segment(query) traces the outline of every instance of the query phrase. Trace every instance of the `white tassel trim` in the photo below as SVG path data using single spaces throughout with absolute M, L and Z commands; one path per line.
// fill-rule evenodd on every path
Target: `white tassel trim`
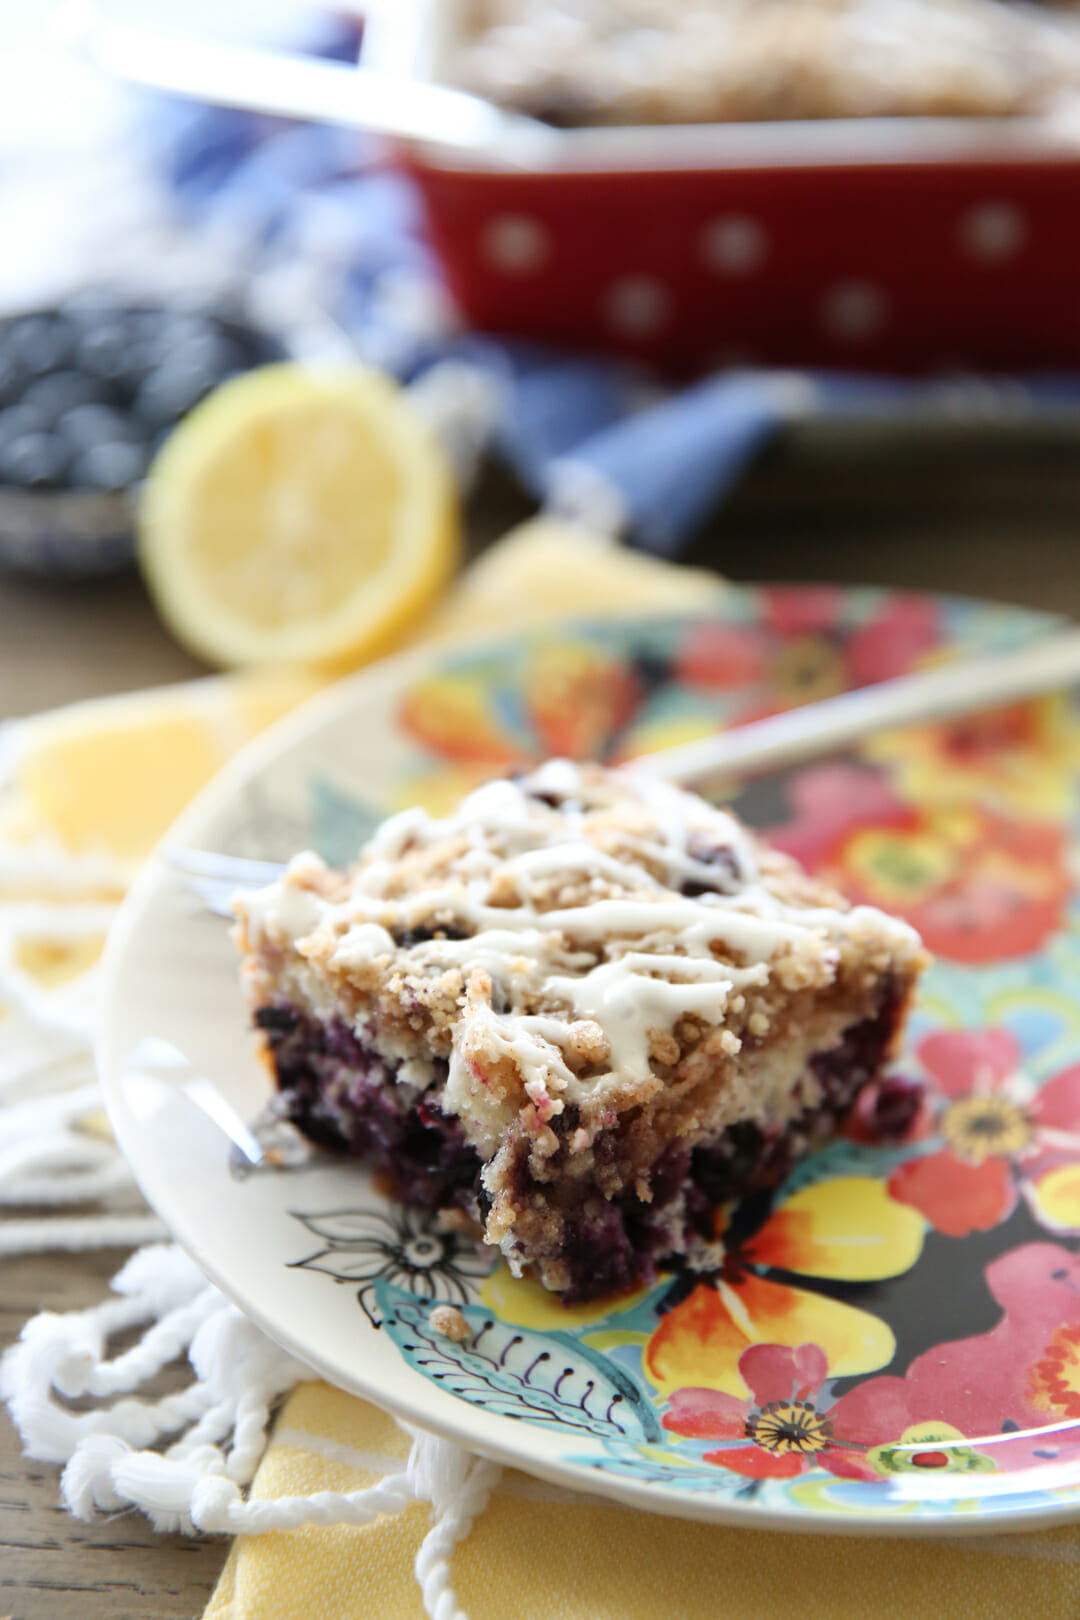
M 406 1467 L 364 1490 L 249 1502 L 244 1495 L 265 1450 L 275 1404 L 311 1371 L 271 1342 L 223 1297 L 176 1246 L 156 1243 L 135 1253 L 113 1281 L 113 1296 L 84 1312 L 38 1314 L 0 1361 L 0 1390 L 30 1456 L 62 1466 L 61 1499 L 79 1519 L 138 1508 L 161 1532 L 259 1534 L 310 1525 L 364 1525 L 424 1500 L 432 1503 L 433 1521 L 414 1563 L 426 1611 L 433 1620 L 465 1620 L 450 1582 L 450 1557 L 487 1502 L 500 1470 L 447 1442 L 415 1430 Z M 64 984 L 45 988 L 19 965 L 20 940 L 41 937 L 61 944 L 102 932 L 114 911 L 99 892 L 120 889 L 128 874 L 112 863 L 39 845 L 29 849 L 0 846 L 0 880 L 7 888 L 56 896 L 56 904 L 13 900 L 0 908 L 0 1135 L 0 1207 L 98 1203 L 95 1213 L 0 1221 L 0 1255 L 135 1245 L 164 1235 L 161 1223 L 144 1209 L 125 1161 L 111 1139 L 85 1124 L 103 1105 L 91 1058 L 98 1019 L 96 970 Z M 485 440 L 487 401 L 464 373 L 448 368 L 430 378 L 422 399 L 444 432 L 449 418 L 458 423 L 462 472 Z M 165 1368 L 187 1356 L 192 1376 L 185 1388 L 154 1400 L 135 1393 Z M 139 1327 L 144 1331 L 132 1347 L 110 1358 L 109 1338 Z
M 288 1531 L 307 1525 L 367 1525 L 383 1514 L 398 1514 L 415 1502 L 431 1502 L 434 1521 L 419 1550 L 414 1569 L 431 1620 L 465 1620 L 451 1585 L 450 1556 L 487 1502 L 501 1470 L 438 1438 L 411 1428 L 412 1448 L 405 1468 L 362 1490 L 250 1502 L 243 1496 L 265 1451 L 274 1406 L 297 1382 L 313 1376 L 306 1366 L 279 1348 L 210 1285 L 177 1246 L 159 1244 L 137 1251 L 113 1281 L 114 1296 L 84 1312 L 42 1313 L 27 1324 L 18 1343 L 0 1360 L 0 1387 L 29 1455 L 64 1466 L 60 1491 L 66 1507 L 81 1520 L 137 1507 L 160 1532 L 246 1534 Z M 180 1391 L 151 1400 L 133 1393 L 186 1355 L 193 1379 Z M 138 1326 L 144 1330 L 134 1346 L 110 1358 L 109 1339 Z M 71 1401 L 100 1402 L 88 1410 L 73 1411 Z

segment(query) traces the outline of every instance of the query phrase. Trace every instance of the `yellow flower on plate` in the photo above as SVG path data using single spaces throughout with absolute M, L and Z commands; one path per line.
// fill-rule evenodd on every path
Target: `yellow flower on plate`
M 730 1255 L 723 1274 L 714 1282 L 703 1282 L 663 1317 L 647 1344 L 643 1362 L 646 1375 L 664 1394 L 685 1387 L 717 1389 L 741 1398 L 750 1394 L 737 1365 L 742 1354 L 752 1344 L 765 1343 L 792 1347 L 815 1343 L 824 1351 L 832 1377 L 871 1372 L 889 1363 L 896 1345 L 891 1328 L 868 1312 L 762 1274 L 770 1268 L 822 1279 L 868 1281 L 898 1275 L 911 1268 L 921 1251 L 925 1226 L 922 1216 L 892 1199 L 879 1181 L 864 1177 L 842 1177 L 803 1188 L 776 1210 L 740 1251 Z
M 490 676 L 483 670 L 452 670 L 420 678 L 404 695 L 399 706 L 399 720 L 413 738 L 457 766 L 477 770 L 489 777 L 522 762 L 529 754 L 528 744 L 492 710 Z
M 503 1322 L 543 1332 L 573 1330 L 594 1322 L 602 1323 L 634 1308 L 648 1293 L 647 1287 L 638 1288 L 614 1300 L 609 1296 L 605 1299 L 573 1305 L 565 1305 L 561 1299 L 530 1278 L 515 1279 L 506 1266 L 500 1262 L 485 1280 L 481 1290 L 481 1302 Z M 612 1328 L 622 1342 L 622 1335 Z
M 975 801 L 1014 813 L 1053 817 L 1067 814 L 1073 801 L 1076 769 L 1080 759 L 1080 727 L 1069 694 L 1052 695 L 951 721 L 889 732 L 869 740 L 861 749 L 866 757 L 888 767 L 904 796 L 920 806 L 940 806 Z
M 622 658 L 584 640 L 558 637 L 538 641 L 530 651 L 523 696 L 527 712 L 541 754 L 580 759 L 599 758 L 611 737 L 617 734 L 633 713 L 638 700 L 635 682 Z
M 948 841 L 931 830 L 916 831 L 888 828 L 867 828 L 852 834 L 844 852 L 846 865 L 860 884 L 874 893 L 880 905 L 897 910 L 919 903 L 936 892 L 955 872 L 959 864 L 957 853 Z
M 809 634 L 785 640 L 775 655 L 772 676 L 776 691 L 785 704 L 796 705 L 822 700 L 844 691 L 848 684 L 848 673 L 841 652 L 826 636 Z
M 1032 1181 L 1029 1192 L 1034 1212 L 1041 1222 L 1053 1230 L 1074 1232 L 1080 1230 L 1080 1164 L 1071 1163 L 1058 1166 Z

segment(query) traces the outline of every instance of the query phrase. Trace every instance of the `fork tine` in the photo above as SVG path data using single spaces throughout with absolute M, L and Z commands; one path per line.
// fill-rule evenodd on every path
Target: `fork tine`
M 186 876 L 180 874 L 182 898 L 188 902 L 184 909 L 201 909 L 231 921 L 236 918 L 232 903 L 233 897 L 237 894 L 239 886 L 234 883 Z
M 166 858 L 172 868 L 187 877 L 230 885 L 234 888 L 256 887 L 276 881 L 285 869 L 284 864 L 257 860 L 186 848 L 174 848 L 167 851 Z
M 257 888 L 275 881 L 285 869 L 283 865 L 185 848 L 167 851 L 166 858 L 169 865 L 181 879 L 185 894 L 215 915 L 231 920 L 235 916 L 232 901 L 237 891 Z

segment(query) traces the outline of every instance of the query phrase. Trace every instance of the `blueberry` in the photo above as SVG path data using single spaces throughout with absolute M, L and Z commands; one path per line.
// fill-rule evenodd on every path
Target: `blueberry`
M 219 382 L 244 366 L 244 358 L 238 347 L 232 340 L 208 332 L 171 355 L 149 374 L 139 388 L 135 403 L 135 411 L 148 422 L 159 424 L 176 420 L 192 408 Z
M 48 418 L 40 408 L 31 404 L 21 403 L 11 406 L 0 413 L 0 448 L 26 435 L 46 431 L 48 427 Z
M 146 344 L 153 342 L 167 314 L 160 306 L 131 306 L 112 314 L 122 320 L 133 340 Z
M 25 373 L 21 364 L 16 356 L 7 352 L 0 341 L 0 405 L 11 403 L 19 397 L 25 383 Z
M 190 344 L 216 343 L 221 335 L 217 323 L 205 315 L 184 313 L 170 313 L 162 316 L 154 332 L 147 335 L 149 351 L 155 363 L 161 363 L 186 350 Z
M 103 443 L 126 442 L 140 442 L 139 426 L 123 413 L 105 404 L 88 403 L 77 405 L 62 415 L 58 423 L 59 430 L 76 451 L 81 451 Z
M 76 407 L 103 403 L 101 381 L 70 370 L 62 370 L 38 378 L 27 387 L 22 396 L 22 403 L 39 408 L 50 420 L 55 421 L 68 411 Z
M 395 942 L 401 949 L 408 949 L 420 944 L 435 940 L 461 941 L 469 937 L 468 933 L 450 925 L 433 927 L 420 926 L 394 933 Z
M 189 342 L 183 352 L 189 363 L 197 362 L 208 372 L 215 370 L 219 378 L 243 368 L 247 362 L 246 351 L 238 340 L 221 329 L 210 328 L 204 337 Z
M 861 1091 L 856 1106 L 856 1117 L 872 1140 L 884 1142 L 901 1140 L 914 1124 L 922 1106 L 924 1089 L 919 1081 L 901 1076 L 894 1075 L 885 1077 Z
M 27 375 L 43 376 L 69 364 L 72 357 L 74 338 L 73 329 L 65 317 L 57 314 L 34 314 L 12 318 L 3 334 L 3 347 L 7 355 L 18 363 Z
M 884 1078 L 879 1084 L 875 1112 L 875 1122 L 882 1137 L 900 1137 L 913 1124 L 921 1106 L 925 1090 L 918 1081 L 897 1076 Z
M 67 469 L 69 451 L 61 439 L 41 431 L 25 433 L 0 445 L 0 478 L 10 484 L 27 488 L 57 485 L 62 482 Z
M 133 387 L 137 385 L 148 363 L 148 346 L 136 323 L 122 312 L 109 312 L 93 318 L 83 315 L 75 356 L 79 368 L 87 374 L 103 380 Z
M 692 834 L 687 845 L 687 852 L 691 859 L 715 871 L 716 875 L 710 882 L 691 878 L 682 883 L 680 891 L 684 896 L 695 898 L 710 892 L 732 892 L 737 888 L 739 880 L 738 863 L 731 847 L 718 844 L 709 837 L 701 834 Z
M 257 1027 L 263 1030 L 289 1033 L 299 1024 L 299 1015 L 292 1007 L 267 1005 L 257 1009 L 254 1015 L 254 1021 Z
M 198 379 L 198 386 L 194 387 L 165 366 L 150 371 L 136 391 L 132 408 L 135 415 L 149 426 L 157 427 L 173 422 L 200 397 L 202 378 Z
M 94 444 L 79 455 L 72 469 L 72 480 L 77 486 L 94 488 L 105 491 L 119 491 L 130 487 L 142 477 L 147 463 L 147 454 L 143 447 L 133 442 L 117 441 Z

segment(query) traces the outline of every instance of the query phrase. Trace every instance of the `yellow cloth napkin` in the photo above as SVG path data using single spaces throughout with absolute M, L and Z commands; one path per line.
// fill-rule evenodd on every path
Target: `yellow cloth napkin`
M 218 677 L 69 706 L 20 725 L 16 740 L 13 789 L 0 804 L 0 837 L 30 843 L 36 837 L 57 839 L 70 851 L 107 853 L 130 865 L 145 856 L 195 793 L 258 731 L 319 688 L 320 678 L 309 674 L 256 672 Z M 621 550 L 570 525 L 540 517 L 520 526 L 472 565 L 411 641 L 443 643 L 502 635 L 556 617 L 707 610 L 725 591 L 717 577 Z
M 1006 1533 L 979 1539 L 906 1541 L 720 1528 L 646 1514 L 556 1488 L 508 1470 L 452 1560 L 452 1585 L 468 1620 L 775 1620 L 1052 1620 L 1069 1620 L 1080 1612 L 1080 1526 L 1028 1536 Z M 310 1528 L 236 1540 L 204 1620 L 425 1620 L 412 1565 L 431 1518 L 427 1504 L 364 1527 Z M 346 1492 L 364 1488 L 402 1467 L 410 1440 L 377 1408 L 320 1383 L 299 1385 L 286 1402 L 250 1494 L 263 1499 L 324 1490 Z
M 452 1585 L 469 1620 L 658 1620 L 764 1620 L 781 1614 L 811 1620 L 1065 1620 L 1080 1613 L 1080 1527 L 1025 1536 L 1007 1532 L 974 1541 L 905 1541 L 728 1530 L 638 1513 L 506 1471 L 483 1513 L 452 1556 Z M 74 708 L 32 723 L 21 731 L 14 791 L 0 808 L 0 836 L 25 840 L 50 835 L 76 851 L 104 850 L 128 864 L 146 852 L 181 805 L 245 738 L 313 689 L 305 677 L 227 677 Z M 207 1613 L 207 1620 L 420 1620 L 424 1609 L 412 1566 L 432 1515 L 424 1503 L 364 1527 L 312 1528 L 237 1539 Z M 537 519 L 475 564 L 417 639 L 505 632 L 556 614 L 707 609 L 724 589 L 713 577 L 609 549 L 578 531 Z M 251 1491 L 254 1499 L 362 1489 L 401 1468 L 411 1443 L 394 1422 L 369 1404 L 315 1381 L 298 1387 L 286 1401 Z

